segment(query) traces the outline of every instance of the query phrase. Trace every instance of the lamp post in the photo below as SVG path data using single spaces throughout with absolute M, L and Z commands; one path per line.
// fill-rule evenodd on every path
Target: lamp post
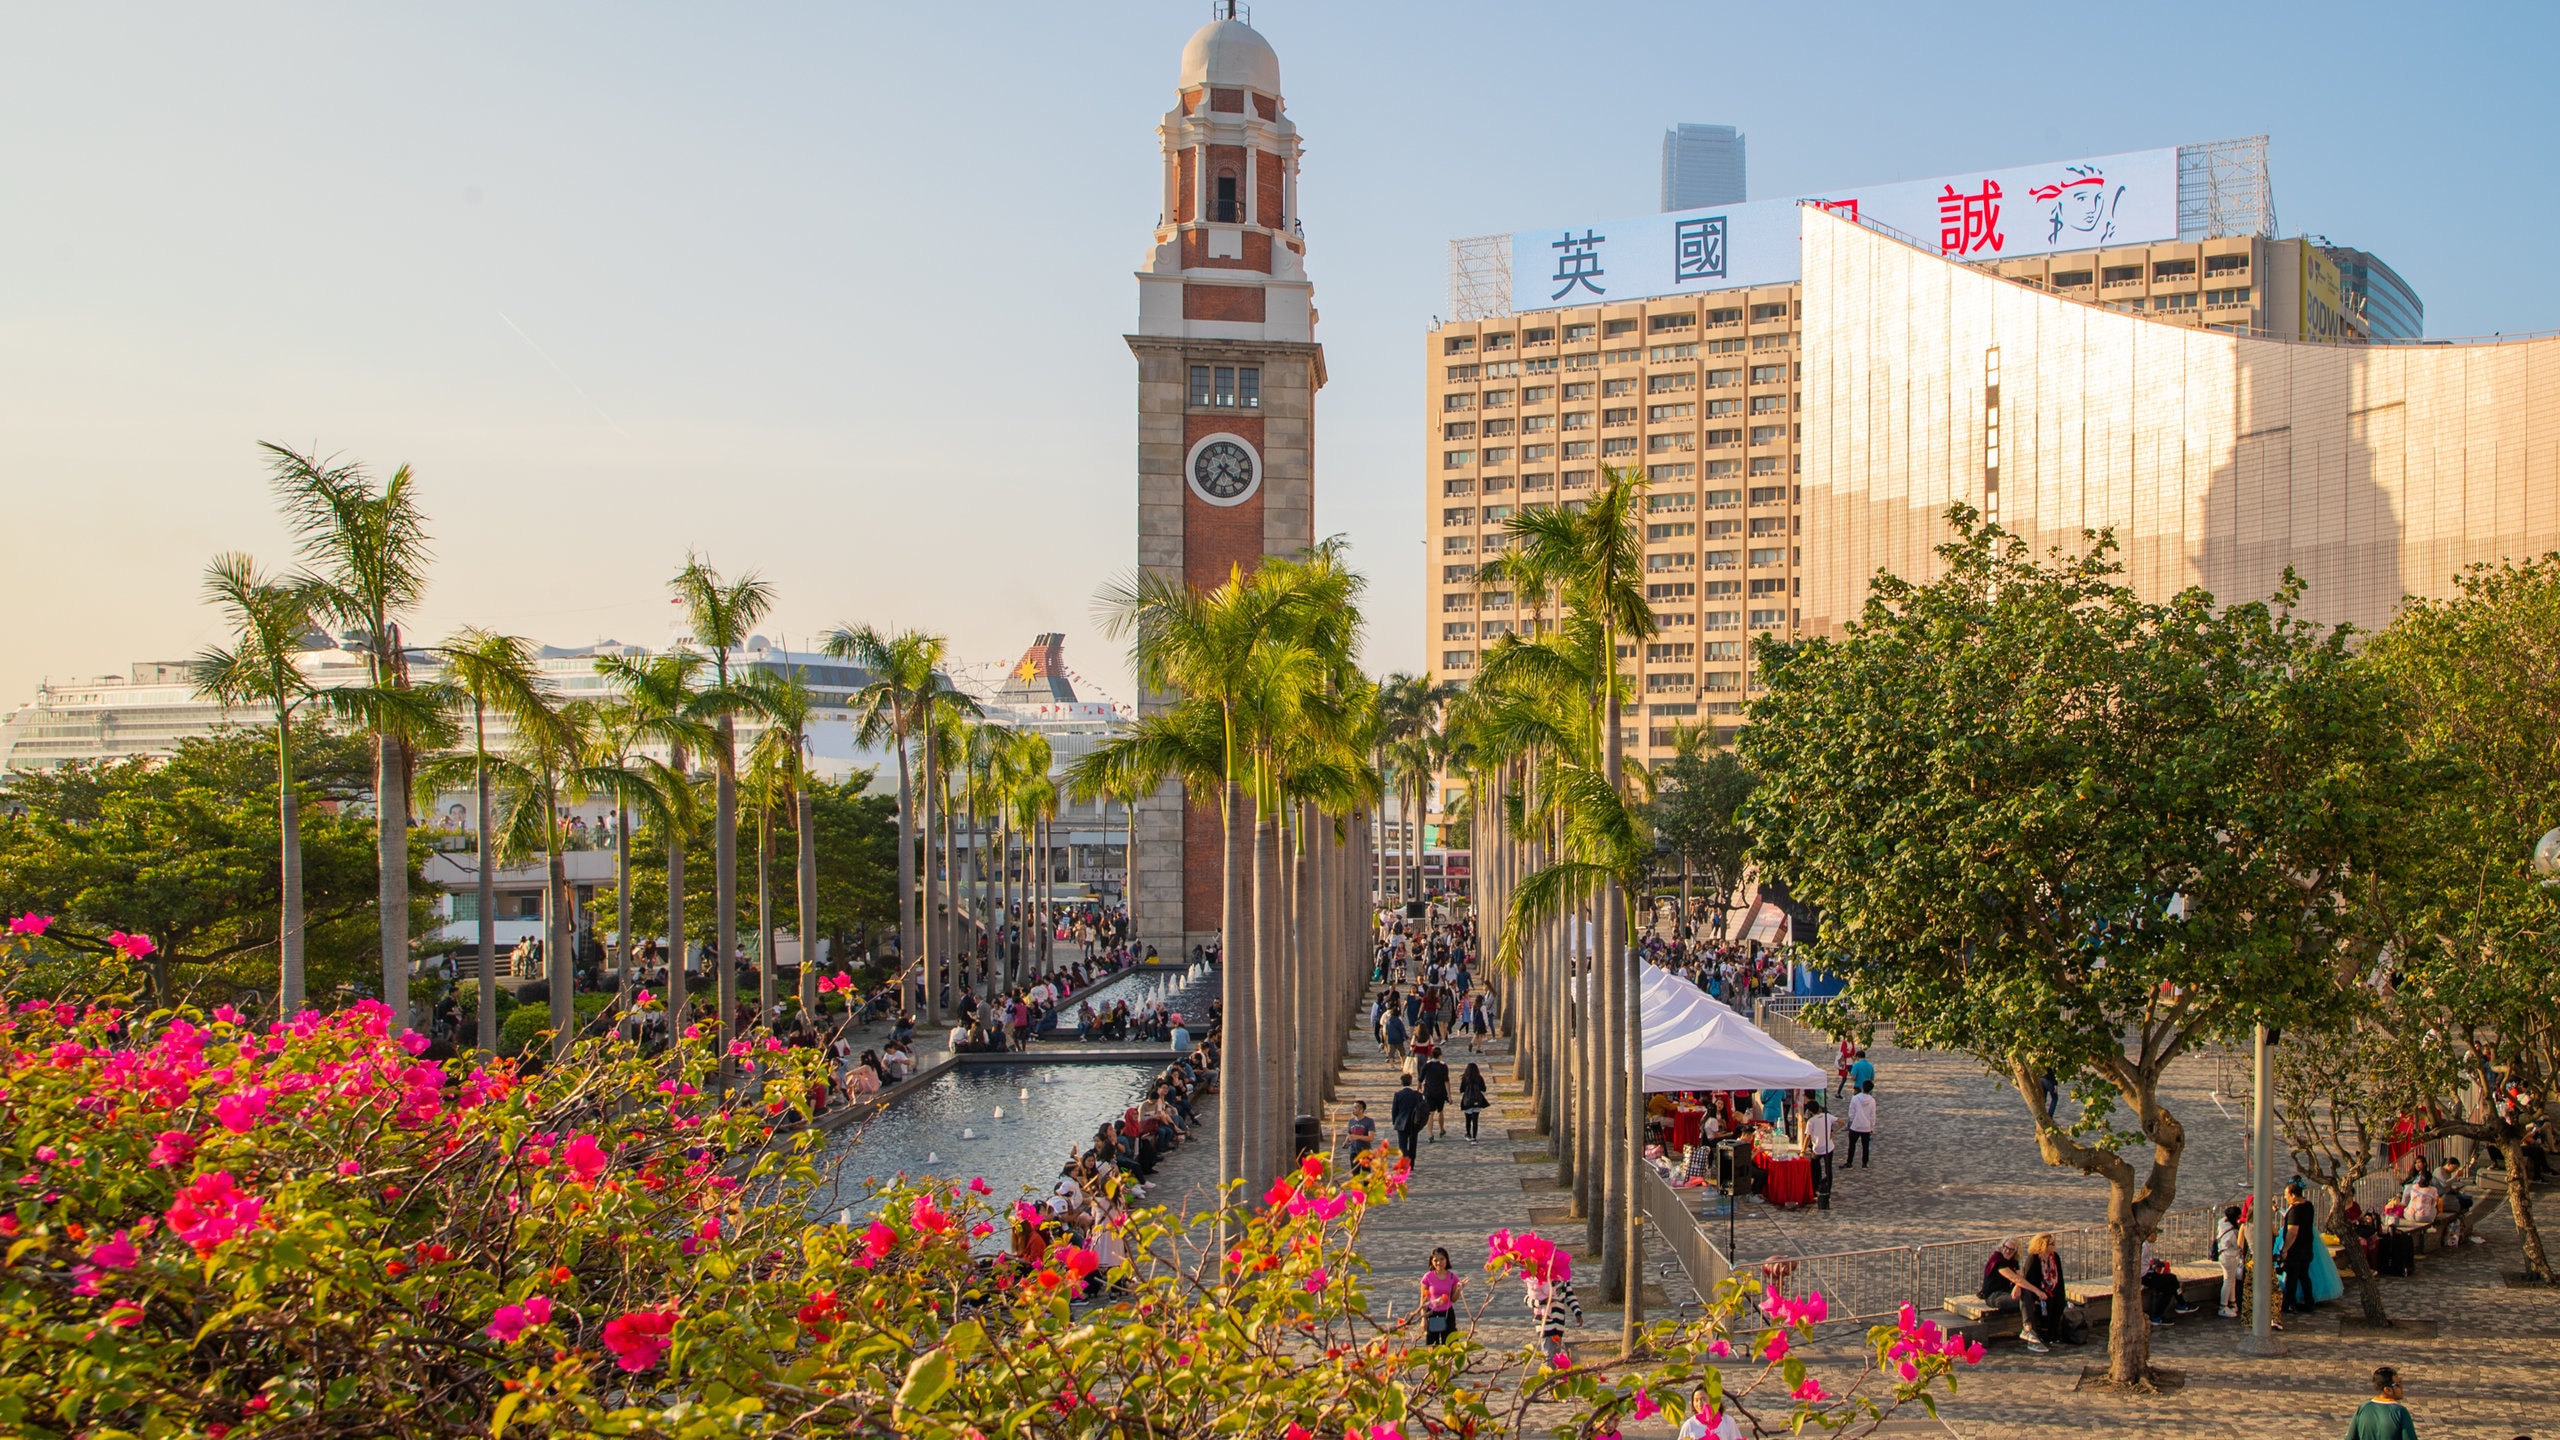
M 2240 1355 L 2268 1358 L 2285 1354 L 2285 1346 L 2271 1334 L 2275 1266 L 2273 1253 L 2273 1116 L 2272 1049 L 2279 1038 L 2263 1023 L 2254 1030 L 2254 1099 L 2251 1144 L 2252 1202 L 2249 1242 L 2251 1259 L 2250 1332 L 2239 1344 Z

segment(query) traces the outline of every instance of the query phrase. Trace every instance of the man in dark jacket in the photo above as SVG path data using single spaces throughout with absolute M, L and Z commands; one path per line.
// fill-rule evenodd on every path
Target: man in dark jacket
M 1408 1078 L 1393 1097 L 1390 1118 L 1401 1149 L 1409 1163 L 1416 1158 L 1419 1136 L 1429 1116 L 1429 1105 L 1422 1093 Z

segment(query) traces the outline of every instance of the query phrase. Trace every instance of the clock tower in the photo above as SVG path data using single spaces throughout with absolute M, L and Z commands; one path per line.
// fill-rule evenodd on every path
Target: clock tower
M 1138 563 L 1143 572 L 1206 590 L 1313 544 L 1313 398 L 1325 375 L 1297 210 L 1300 142 L 1284 106 L 1276 53 L 1228 4 L 1183 49 L 1175 106 L 1159 123 L 1163 206 L 1140 272 L 1138 330 L 1126 338 L 1138 364 Z M 1222 835 L 1216 795 L 1189 796 L 1173 783 L 1139 807 L 1138 871 L 1131 893 L 1136 934 L 1169 957 L 1216 938 L 1222 922 Z M 1167 696 L 1141 695 L 1141 713 L 1162 707 Z

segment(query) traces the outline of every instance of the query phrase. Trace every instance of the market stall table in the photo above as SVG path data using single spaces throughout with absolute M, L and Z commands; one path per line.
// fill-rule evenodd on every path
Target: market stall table
M 1810 1205 L 1814 1199 L 1810 1159 L 1788 1147 L 1755 1151 L 1754 1161 L 1764 1173 L 1763 1194 L 1769 1204 L 1792 1208 Z

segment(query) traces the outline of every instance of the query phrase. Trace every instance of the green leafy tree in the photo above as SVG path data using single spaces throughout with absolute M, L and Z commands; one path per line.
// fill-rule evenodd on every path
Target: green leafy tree
M 2493 1146 L 2503 1159 L 2526 1272 L 2550 1283 L 2554 1265 L 2537 1227 L 2524 1149 L 2530 1125 L 2550 1117 L 2560 1074 L 2560 962 L 2560 894 L 2534 863 L 2536 838 L 2560 820 L 2560 554 L 2525 563 L 2476 568 L 2461 577 L 2458 596 L 2411 602 L 2367 650 L 2370 662 L 2386 679 L 2412 744 L 2429 768 L 2429 783 L 2411 790 L 2405 820 L 2409 862 L 2388 887 L 2382 905 L 2397 938 L 2398 1000 L 2454 1046 L 2443 1088 L 2461 1097 L 2438 1129 Z
M 2326 1015 L 2373 952 L 2358 897 L 2387 860 L 2393 801 L 2407 776 L 2384 689 L 2351 658 L 2344 630 L 2324 631 L 2290 615 L 2300 587 L 2291 578 L 2273 602 L 2220 606 L 2199 589 L 2151 603 L 2122 583 L 2109 535 L 2039 564 L 2025 544 L 1957 505 L 1938 578 L 1922 584 L 1883 574 L 1843 637 L 1757 647 L 1769 691 L 1739 738 L 1744 760 L 1763 778 L 1744 810 L 1757 857 L 1827 913 L 1813 963 L 1847 979 L 1846 1004 L 1896 1029 L 1903 1043 L 1967 1053 L 2012 1082 L 2030 1113 L 2045 1160 L 2107 1180 L 2115 1294 L 2137 1294 L 2139 1247 L 2174 1205 L 2187 1134 L 2160 1092 L 2166 1070 L 2200 1045 L 2237 1039 L 2254 1022 L 2296 1026 Z M 2111 1377 L 2123 1385 L 2146 1379 L 2148 1327 L 2111 1326 Z M 2080 1102 L 2076 1117 L 2049 1112 L 2040 1078 L 2051 1073 Z
M 280 874 L 279 808 L 274 797 L 276 732 L 265 727 L 229 727 L 182 741 L 170 757 L 75 762 L 58 770 L 14 775 L 0 832 L 0 910 L 60 916 L 66 924 L 49 937 L 57 949 L 96 957 L 110 951 L 103 936 L 117 928 L 144 933 L 158 946 L 148 961 L 154 1001 L 236 1002 L 274 990 Z M 304 885 L 307 976 L 314 994 L 373 986 L 368 961 L 374 935 L 373 823 L 359 812 L 373 785 L 364 741 L 313 725 L 294 730 L 291 755 Z M 411 901 L 413 923 L 424 923 L 428 901 L 422 893 Z
M 1721 936 L 1724 920 L 1747 869 L 1749 839 L 1740 821 L 1740 810 L 1757 782 L 1750 770 L 1732 751 L 1707 744 L 1705 729 L 1690 726 L 1679 732 L 1674 757 L 1653 767 L 1654 798 L 1648 812 L 1655 834 L 1682 865 L 1681 914 L 1685 924 L 1690 911 L 1692 878 L 1704 887 Z

